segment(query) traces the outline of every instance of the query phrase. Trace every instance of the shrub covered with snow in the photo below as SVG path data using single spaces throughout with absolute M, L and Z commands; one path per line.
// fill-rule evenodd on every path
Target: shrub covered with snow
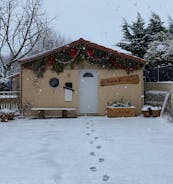
M 115 101 L 109 104 L 109 106 L 114 107 L 130 107 L 131 105 L 131 103 L 127 101 L 122 100 L 119 100 Z
M 10 80 L 8 78 L 0 77 L 0 91 L 9 91 L 10 89 Z

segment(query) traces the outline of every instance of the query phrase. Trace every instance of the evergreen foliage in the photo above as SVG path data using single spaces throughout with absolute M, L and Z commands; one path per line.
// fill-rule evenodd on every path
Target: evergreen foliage
M 168 27 L 166 28 L 165 29 L 162 25 L 160 28 L 157 28 L 161 30 L 159 33 L 155 34 L 153 41 L 149 43 L 149 45 L 146 53 L 144 56 L 145 59 L 149 61 L 150 66 L 164 65 L 168 65 L 173 64 L 173 19 L 169 17 L 168 23 Z
M 116 45 L 120 47 L 122 47 L 121 48 L 131 52 L 134 55 L 143 58 L 148 59 L 151 47 L 155 47 L 153 46 L 158 44 L 156 43 L 164 41 L 168 34 L 172 34 L 173 32 L 173 22 L 171 18 L 169 18 L 169 27 L 167 28 L 162 24 L 164 24 L 158 14 L 152 13 L 148 23 L 147 26 L 140 14 L 138 12 L 136 21 L 135 21 L 130 24 L 125 20 L 124 21 L 122 28 L 123 36 L 123 40 Z M 151 60 L 150 61 L 154 59 L 153 55 L 149 60 Z M 144 56 L 147 55 L 147 57 Z M 150 45 L 153 44 L 152 46 Z
M 148 60 L 150 65 L 155 66 L 160 65 L 164 65 L 173 64 L 173 34 L 167 33 L 167 34 L 160 36 L 161 40 L 155 40 L 149 44 L 149 47 L 146 54 L 144 56 L 145 59 Z
M 123 35 L 124 40 L 116 45 L 120 47 L 125 50 L 129 51 L 134 55 L 143 58 L 144 54 L 146 53 L 147 45 L 146 43 L 148 38 L 146 36 L 145 22 L 144 21 L 140 14 L 138 12 L 137 18 L 138 19 L 131 24 L 131 25 L 126 22 L 128 21 L 124 20 L 124 23 L 122 27 Z
M 152 13 L 151 18 L 150 18 L 148 26 L 146 28 L 146 33 L 150 39 L 150 41 L 156 40 L 158 35 L 159 35 L 163 34 L 167 32 L 167 30 L 164 26 L 164 24 L 163 26 L 164 22 L 162 22 L 160 17 L 158 17 L 160 16 L 154 13 Z M 159 40 L 159 37 L 158 38 Z

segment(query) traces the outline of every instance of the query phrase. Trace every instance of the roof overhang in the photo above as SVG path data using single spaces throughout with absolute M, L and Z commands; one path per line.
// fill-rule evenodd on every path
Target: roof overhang
M 146 64 L 146 61 L 138 57 L 137 57 L 127 54 L 120 52 L 117 51 L 91 42 L 80 38 L 79 40 L 72 42 L 61 47 L 56 48 L 45 52 L 40 53 L 36 55 L 19 60 L 19 63 L 22 64 L 39 60 L 46 57 L 49 57 L 50 55 L 59 53 L 64 50 L 75 47 L 76 46 L 81 45 L 85 45 L 85 46 L 100 50 L 101 51 L 109 53 L 111 55 L 113 55 L 121 57 L 121 58 L 131 60 L 138 63 L 142 64 Z

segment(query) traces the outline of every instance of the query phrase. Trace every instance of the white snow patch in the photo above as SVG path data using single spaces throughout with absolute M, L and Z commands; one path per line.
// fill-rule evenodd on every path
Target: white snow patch
M 129 106 L 121 107 L 115 106 L 117 107 L 113 106 L 107 106 L 107 108 L 137 108 L 134 106 Z
M 115 45 L 114 44 L 113 49 L 121 53 L 128 54 L 128 55 L 132 55 L 133 54 L 129 51 L 127 51 L 123 49 L 122 48 Z M 126 43 L 124 40 L 123 43 Z M 128 41 L 127 43 L 129 43 Z
M 158 118 L 145 118 L 141 117 L 129 118 L 84 117 L 80 117 L 75 119 L 56 119 L 34 120 L 22 119 L 0 124 L 0 183 L 5 184 L 85 184 L 94 184 L 103 183 L 116 184 L 114 183 L 123 184 L 155 184 L 172 183 L 173 179 L 173 164 L 172 160 L 173 146 L 173 128 L 172 124 L 168 123 L 166 119 Z M 89 170 L 95 167 L 95 171 Z M 89 153 L 95 152 L 94 156 Z M 104 162 L 99 162 L 100 159 Z
M 163 83 L 168 84 L 166 83 L 170 84 L 173 84 L 173 81 L 160 81 L 156 83 L 162 83 L 165 84 Z
M 6 109 L 0 109 L 0 113 L 15 113 L 15 110 L 4 108 Z
M 166 91 L 160 91 L 154 90 L 153 90 L 146 91 L 146 94 L 165 94 L 165 95 L 170 92 Z
M 18 98 L 18 96 L 16 95 L 0 95 L 0 99 L 9 99 Z
M 6 78 L 1 77 L 0 79 L 0 83 L 6 83 L 10 80 L 7 78 Z
M 161 107 L 155 106 L 154 107 L 150 105 L 145 105 L 142 107 L 142 111 L 147 111 L 148 109 L 155 110 L 161 110 Z

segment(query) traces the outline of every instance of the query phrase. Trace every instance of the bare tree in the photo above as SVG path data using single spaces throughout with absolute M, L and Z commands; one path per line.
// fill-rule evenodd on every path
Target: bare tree
M 41 8 L 41 4 L 40 0 L 23 0 L 22 2 L 19 0 L 1 0 L 0 3 L 0 61 L 4 71 L 5 76 L 10 69 L 10 68 L 13 63 L 29 54 L 37 43 L 41 36 L 45 31 L 45 26 L 47 26 L 47 21 L 45 17 L 45 15 L 42 9 Z M 5 54 L 8 55 L 9 59 L 7 63 L 5 61 L 4 57 L 3 57 Z
M 67 38 L 59 33 L 58 33 L 52 28 L 48 26 L 44 28 L 46 29 L 45 30 L 44 32 L 41 36 L 37 43 L 35 45 L 30 53 L 30 55 L 36 54 L 40 52 L 47 51 L 45 50 L 50 50 L 54 48 L 59 47 L 70 42 L 71 40 L 68 38 Z

